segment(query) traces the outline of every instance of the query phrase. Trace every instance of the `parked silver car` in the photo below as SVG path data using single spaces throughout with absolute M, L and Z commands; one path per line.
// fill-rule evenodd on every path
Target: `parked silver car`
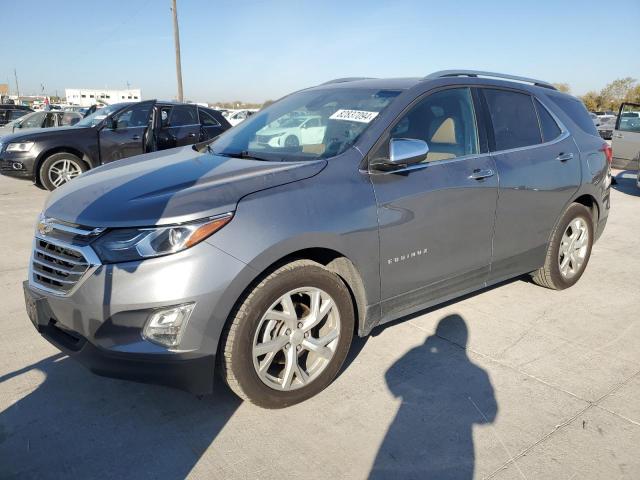
M 634 170 L 639 169 L 640 161 L 640 104 L 624 103 L 620 107 L 618 117 L 612 137 L 613 162 L 613 166 L 621 169 Z

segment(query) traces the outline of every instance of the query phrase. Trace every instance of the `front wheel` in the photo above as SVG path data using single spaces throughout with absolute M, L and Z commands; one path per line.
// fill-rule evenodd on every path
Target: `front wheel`
M 349 292 L 340 277 L 312 261 L 299 260 L 283 266 L 262 280 L 247 296 L 237 310 L 225 332 L 222 342 L 222 374 L 231 389 L 240 397 L 264 408 L 282 408 L 306 400 L 326 388 L 336 376 L 346 357 L 351 343 L 354 327 L 354 310 Z
M 548 248 L 544 266 L 533 273 L 533 281 L 539 285 L 556 290 L 565 289 L 575 284 L 583 274 L 590 257 L 594 235 L 593 221 L 590 211 L 583 205 L 573 203 L 564 213 L 553 233 Z
M 43 185 L 47 190 L 52 191 L 76 177 L 87 170 L 85 163 L 75 155 L 65 152 L 60 152 L 52 155 L 45 159 L 40 168 L 40 178 Z

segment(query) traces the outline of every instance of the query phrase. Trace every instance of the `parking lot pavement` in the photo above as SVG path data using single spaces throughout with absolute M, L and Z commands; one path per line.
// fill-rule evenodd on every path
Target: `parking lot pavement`
M 344 371 L 328 389 L 310 401 L 284 410 L 266 411 L 239 401 L 221 385 L 214 395 L 200 399 L 180 391 L 97 377 L 67 358 L 36 334 L 25 314 L 20 283 L 26 276 L 33 224 L 47 194 L 27 183 L 0 177 L 0 286 L 2 293 L 0 355 L 0 478 L 215 478 L 234 479 L 271 478 L 361 478 L 634 479 L 640 478 L 640 287 L 640 194 L 631 175 L 621 173 L 612 195 L 612 209 L 607 229 L 594 249 L 587 271 L 576 286 L 564 292 L 550 292 L 521 278 L 375 330 L 371 338 L 356 340 Z

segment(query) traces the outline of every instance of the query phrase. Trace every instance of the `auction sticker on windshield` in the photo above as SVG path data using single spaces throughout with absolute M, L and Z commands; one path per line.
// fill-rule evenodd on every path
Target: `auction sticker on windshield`
M 354 110 L 340 109 L 330 116 L 329 119 L 336 120 L 343 120 L 359 122 L 364 123 L 368 123 L 372 121 L 378 114 L 378 112 L 366 111 Z

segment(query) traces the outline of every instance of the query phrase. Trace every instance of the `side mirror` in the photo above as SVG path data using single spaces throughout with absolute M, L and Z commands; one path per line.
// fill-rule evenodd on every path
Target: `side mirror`
M 389 149 L 389 163 L 398 166 L 404 166 L 421 162 L 424 160 L 429 151 L 429 147 L 425 141 L 416 139 L 400 138 L 395 138 L 390 140 Z

